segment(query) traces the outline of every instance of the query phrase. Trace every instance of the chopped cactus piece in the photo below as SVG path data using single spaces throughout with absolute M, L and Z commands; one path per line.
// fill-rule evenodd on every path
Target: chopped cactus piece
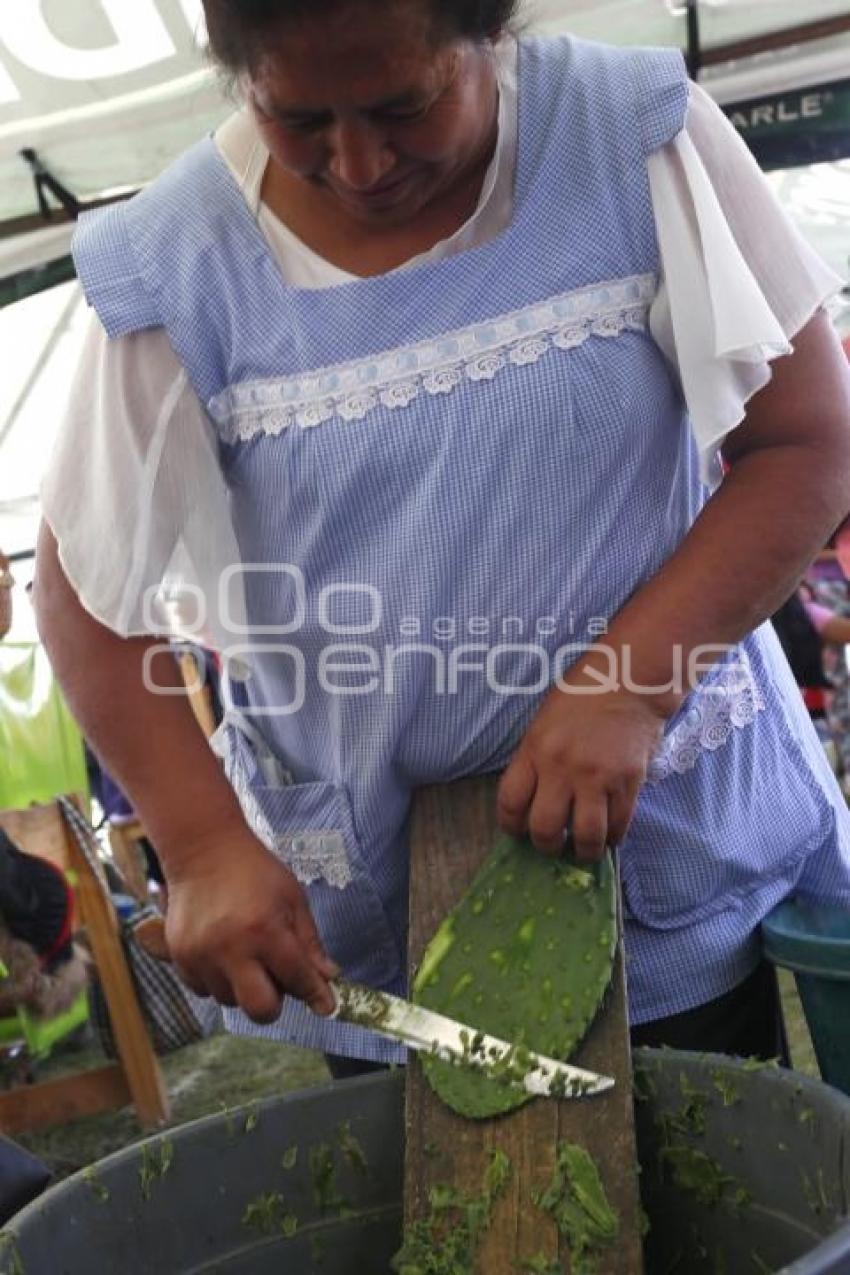
M 339 1127 L 339 1145 L 343 1156 L 357 1173 L 366 1176 L 369 1172 L 369 1166 L 361 1144 L 357 1138 L 352 1134 L 350 1121 L 345 1121 Z
M 403 1246 L 391 1261 L 391 1269 L 399 1275 L 470 1275 L 475 1265 L 475 1256 L 480 1240 L 491 1225 L 493 1206 L 507 1188 L 512 1174 L 512 1165 L 505 1153 L 496 1149 L 485 1172 L 481 1195 L 465 1194 L 449 1184 L 435 1184 L 429 1191 L 430 1214 L 409 1225 L 405 1231 Z
M 425 952 L 411 992 L 415 1001 L 490 1034 L 565 1062 L 572 1056 L 596 1015 L 610 982 L 617 940 L 615 875 L 609 855 L 595 876 L 566 861 L 544 857 L 527 841 L 501 837 L 468 891 L 441 925 Z M 528 1102 L 531 1096 L 514 1083 L 495 1084 L 490 1076 L 422 1054 L 421 1061 L 432 1089 L 451 1107 L 465 1117 L 485 1118 L 508 1112 Z M 516 1080 L 514 1067 L 505 1080 Z
M 609 1204 L 596 1164 L 587 1151 L 577 1144 L 563 1142 L 559 1144 L 554 1176 L 549 1187 L 534 1198 L 537 1205 L 552 1216 L 569 1245 L 573 1275 L 595 1275 L 600 1270 L 597 1260 L 600 1250 L 615 1244 L 619 1230 L 619 1220 Z
M 714 1206 L 724 1199 L 726 1188 L 736 1186 L 735 1179 L 724 1173 L 719 1163 L 703 1152 L 683 1143 L 663 1147 L 661 1154 L 662 1163 L 670 1166 L 672 1178 L 679 1191 L 692 1193 L 700 1204 Z
M 445 956 L 451 949 L 455 940 L 453 919 L 450 917 L 442 924 L 432 940 L 420 966 L 418 974 L 418 978 L 425 984 L 437 979 L 439 967 Z

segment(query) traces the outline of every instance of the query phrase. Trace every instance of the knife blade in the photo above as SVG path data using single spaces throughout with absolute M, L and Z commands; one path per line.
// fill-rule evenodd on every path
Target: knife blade
M 505 1041 L 398 997 L 337 978 L 330 983 L 335 1000 L 332 1018 L 362 1027 L 453 1064 L 478 1068 L 494 1081 L 516 1085 L 537 1096 L 573 1098 L 597 1095 L 614 1087 L 614 1079 L 536 1053 L 519 1044 Z

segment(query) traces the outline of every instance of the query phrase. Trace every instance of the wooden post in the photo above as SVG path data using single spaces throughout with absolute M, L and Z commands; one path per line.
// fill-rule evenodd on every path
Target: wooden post
M 612 984 L 606 1003 L 573 1061 L 580 1066 L 614 1076 L 617 1085 L 610 1093 L 582 1101 L 536 1100 L 511 1115 L 488 1121 L 468 1121 L 454 1114 L 431 1091 L 415 1058 L 407 1070 L 405 1218 L 408 1224 L 429 1214 L 428 1191 L 439 1182 L 479 1195 L 493 1149 L 506 1152 L 514 1168 L 511 1186 L 494 1210 L 493 1224 L 481 1243 L 476 1270 L 491 1275 L 513 1275 L 522 1261 L 539 1255 L 553 1262 L 560 1257 L 564 1271 L 570 1271 L 569 1257 L 552 1221 L 533 1204 L 532 1193 L 550 1185 L 559 1141 L 579 1142 L 597 1162 L 610 1204 L 620 1219 L 619 1242 L 598 1257 L 598 1275 L 639 1275 L 643 1268 L 640 1242 L 637 1155 L 633 1121 L 631 1069 L 621 943 Z M 472 880 L 498 835 L 495 819 L 496 775 L 421 790 L 416 796 L 411 827 L 410 958 L 412 973 L 433 933 Z
M 70 831 L 66 826 L 66 840 L 70 862 L 77 875 L 77 897 L 81 918 L 87 933 L 107 1004 L 116 1045 L 131 1097 L 142 1127 L 151 1127 L 166 1123 L 170 1113 L 167 1089 L 141 1010 L 136 992 L 120 940 L 116 915 L 101 885 Z
M 203 678 L 203 670 L 196 655 L 191 651 L 183 651 L 178 658 L 183 680 L 187 690 L 190 705 L 201 730 L 208 739 L 215 733 L 216 725 L 211 693 Z

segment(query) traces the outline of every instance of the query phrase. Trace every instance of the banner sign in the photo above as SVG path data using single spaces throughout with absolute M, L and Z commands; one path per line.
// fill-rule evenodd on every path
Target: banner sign
M 830 83 L 724 106 L 724 111 L 744 138 L 764 170 L 793 167 L 850 157 L 850 78 Z
M 39 211 L 33 172 L 21 156 L 22 149 L 34 151 L 52 175 L 79 203 L 138 189 L 151 180 L 181 152 L 223 120 L 233 107 L 206 55 L 207 40 L 201 0 L 0 0 L 0 241 L 30 229 Z M 850 78 L 812 87 L 739 101 L 724 108 L 765 169 L 796 166 L 850 156 Z M 632 25 L 617 28 L 618 36 L 663 42 L 681 35 L 678 10 L 657 0 L 571 0 L 535 0 L 535 23 L 555 30 L 567 25 L 583 34 L 605 38 L 602 11 L 619 11 Z M 835 2 L 812 1 L 812 13 L 832 12 Z M 30 268 L 30 262 L 0 270 L 0 278 Z
M 215 126 L 233 109 L 207 56 L 201 0 L 0 0 L 0 225 L 39 212 L 32 173 L 19 154 L 25 148 L 34 150 L 56 179 L 82 203 L 113 191 L 139 188 L 158 174 L 173 158 Z

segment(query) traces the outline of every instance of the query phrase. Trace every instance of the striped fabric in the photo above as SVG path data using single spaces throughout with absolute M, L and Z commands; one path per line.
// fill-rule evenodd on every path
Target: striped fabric
M 644 323 L 659 266 L 646 157 L 683 128 L 687 82 L 678 53 L 615 50 L 561 38 L 520 42 L 520 135 L 515 217 L 510 229 L 481 248 L 404 271 L 317 291 L 287 288 L 234 180 L 211 142 L 202 143 L 139 199 L 84 222 L 75 251 L 87 294 L 113 336 L 161 322 L 217 427 L 244 566 L 250 632 L 234 636 L 234 649 L 253 669 L 248 683 L 234 685 L 218 745 L 251 826 L 303 881 L 325 942 L 349 977 L 403 991 L 407 901 L 406 819 L 414 788 L 505 767 L 553 678 L 676 550 L 705 499 L 683 401 Z M 720 663 L 671 723 L 622 855 L 632 1018 L 636 1023 L 685 1010 L 726 992 L 749 973 L 759 957 L 755 928 L 777 900 L 798 887 L 815 897 L 850 901 L 848 817 L 770 630 L 761 630 Z M 228 1010 L 230 1029 L 364 1057 L 395 1060 L 402 1052 L 356 1029 L 326 1022 L 290 1001 L 277 1025 L 262 1029 Z
M 119 922 L 122 943 L 141 1009 L 155 1052 L 165 1054 L 199 1041 L 206 1034 L 195 1005 L 210 1005 L 191 994 L 170 964 L 157 960 L 139 943 L 134 934 L 135 925 L 153 913 L 155 909 L 142 909 L 129 920 Z M 97 877 L 104 884 L 104 874 L 93 829 L 71 800 L 61 796 L 58 801 L 62 814 L 82 854 Z M 89 988 L 89 1003 L 91 1019 L 99 1041 L 107 1057 L 119 1057 L 106 997 L 99 979 L 93 979 Z

